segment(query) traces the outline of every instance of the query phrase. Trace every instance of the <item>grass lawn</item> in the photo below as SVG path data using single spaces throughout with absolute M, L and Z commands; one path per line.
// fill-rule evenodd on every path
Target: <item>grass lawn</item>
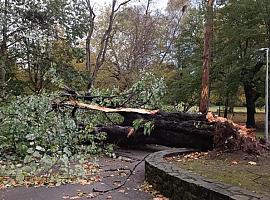
M 184 156 L 183 155 L 175 157 L 167 158 L 168 161 L 175 165 L 179 166 L 179 167 L 193 172 L 199 175 L 203 176 L 225 183 L 241 187 L 254 192 L 263 194 L 270 195 L 270 152 L 266 153 L 260 156 L 254 156 L 248 155 L 242 152 L 234 153 L 212 153 L 205 153 L 191 154 Z
M 258 112 L 256 113 L 255 114 L 255 119 L 257 128 L 256 133 L 257 136 L 263 136 L 264 134 L 265 117 L 265 113 L 263 112 Z M 246 121 L 246 112 L 234 112 L 233 114 L 231 113 L 228 114 L 228 119 L 234 121 L 236 123 L 240 124 L 245 125 Z M 221 116 L 225 115 L 223 114 L 225 113 L 221 112 Z M 217 114 L 216 111 L 215 114 Z
M 254 155 L 249 155 L 242 152 L 226 153 L 208 152 L 210 153 L 203 153 L 191 154 L 184 156 L 184 155 L 172 157 L 166 159 L 173 164 L 178 166 L 181 168 L 194 172 L 199 175 L 207 177 L 215 180 L 233 185 L 239 186 L 248 190 L 251 191 L 263 194 L 270 195 L 270 152 L 267 152 L 260 156 Z M 255 118 L 257 127 L 256 134 L 257 137 L 264 137 L 264 125 L 265 115 L 263 110 L 256 111 Z M 227 118 L 237 123 L 245 125 L 246 119 L 246 111 L 242 108 L 234 109 L 234 114 L 229 113 Z M 217 115 L 217 107 L 209 109 Z M 220 114 L 223 116 L 223 113 Z
M 263 139 L 264 135 L 265 118 L 265 114 L 260 112 L 257 112 L 255 115 L 255 119 L 257 128 L 256 131 L 256 136 L 258 137 L 262 137 Z M 236 113 L 233 114 L 235 115 L 229 114 L 227 118 L 237 123 L 245 125 L 246 121 L 246 113 L 238 112 Z
M 242 124 L 244 125 L 246 122 L 246 107 L 234 107 L 234 113 L 228 113 L 228 119 L 229 119 L 237 123 Z M 264 128 L 265 112 L 264 108 L 256 108 L 256 112 L 255 117 L 256 125 L 259 133 L 258 134 L 258 135 L 262 135 L 261 132 L 263 132 Z M 214 112 L 212 113 L 218 114 L 218 106 L 210 106 L 209 111 Z M 193 112 L 198 112 L 198 107 L 193 107 L 189 110 Z M 221 116 L 224 116 L 224 112 L 223 111 L 224 109 L 221 105 Z

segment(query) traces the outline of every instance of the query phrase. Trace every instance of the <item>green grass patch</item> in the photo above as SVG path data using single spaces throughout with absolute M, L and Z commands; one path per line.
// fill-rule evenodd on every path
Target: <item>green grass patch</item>
M 182 168 L 193 172 L 199 175 L 221 182 L 241 187 L 250 191 L 267 195 L 270 195 L 270 155 L 269 153 L 259 156 L 251 156 L 241 152 L 237 153 L 227 153 L 211 155 L 208 154 L 200 156 L 201 154 L 196 155 L 194 154 L 189 154 L 192 156 L 183 156 L 183 155 L 169 159 L 172 163 Z

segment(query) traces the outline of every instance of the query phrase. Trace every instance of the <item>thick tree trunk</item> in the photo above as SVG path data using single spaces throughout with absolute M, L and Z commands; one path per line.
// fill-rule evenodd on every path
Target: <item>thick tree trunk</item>
M 121 113 L 125 119 L 123 123 L 119 125 L 113 125 L 107 126 L 101 125 L 95 128 L 95 132 L 107 132 L 107 141 L 115 143 L 119 145 L 142 144 L 156 144 L 174 147 L 178 147 L 195 148 L 203 150 L 212 150 L 212 149 L 229 151 L 240 150 L 250 153 L 260 153 L 261 147 L 257 141 L 256 141 L 254 133 L 243 126 L 240 126 L 231 122 L 224 118 L 218 117 L 214 117 L 210 112 L 206 115 L 194 114 L 196 115 L 180 113 L 157 113 L 153 115 L 132 113 L 127 112 L 125 113 Z M 153 121 L 154 127 L 150 135 L 144 134 L 143 128 L 136 130 L 132 127 L 133 120 L 138 118 L 147 121 Z
M 251 84 L 247 83 L 245 83 L 244 86 L 244 88 L 246 100 L 247 115 L 246 126 L 249 128 L 254 128 L 256 127 L 255 116 L 255 99 L 253 89 Z
M 213 149 L 214 145 L 214 139 L 215 127 L 212 123 L 207 120 L 205 115 L 197 114 L 175 113 L 153 112 L 156 114 L 147 114 L 144 109 L 143 112 L 139 113 L 125 112 L 124 111 L 119 113 L 124 117 L 124 121 L 119 125 L 100 125 L 95 128 L 95 132 L 106 132 L 108 137 L 107 138 L 108 142 L 116 143 L 119 145 L 142 144 L 156 144 L 168 146 L 173 147 L 185 147 L 196 148 L 200 149 L 205 150 Z M 133 122 L 137 119 L 143 119 L 145 123 L 151 121 L 154 125 L 154 127 L 150 134 L 144 134 L 144 128 L 140 128 L 136 131 L 133 127 Z
M 62 101 L 53 106 L 54 108 L 65 107 L 72 107 L 74 108 L 95 110 L 107 113 L 117 113 L 123 116 L 124 119 L 122 123 L 110 125 L 97 125 L 91 134 L 103 132 L 107 133 L 107 141 L 113 143 L 120 145 L 139 144 L 156 144 L 174 147 L 186 147 L 195 148 L 203 150 L 210 150 L 214 149 L 225 150 L 242 150 L 254 153 L 257 153 L 259 145 L 255 138 L 255 135 L 243 126 L 240 126 L 224 118 L 213 116 L 210 112 L 206 115 L 200 114 L 191 114 L 178 112 L 176 113 L 168 113 L 157 110 L 151 110 L 132 108 L 109 108 L 72 100 L 67 101 Z M 150 122 L 153 126 L 153 129 L 149 132 L 145 133 L 145 125 Z M 137 130 L 134 127 L 134 120 L 140 120 L 141 124 Z
M 260 96 L 260 94 L 257 90 L 256 87 L 256 81 L 254 81 L 255 77 L 255 76 L 261 69 L 264 65 L 264 63 L 262 62 L 257 62 L 255 66 L 252 69 L 242 68 L 241 76 L 242 75 L 244 89 L 246 101 L 247 113 L 247 117 L 246 126 L 249 128 L 254 128 L 256 127 L 255 118 L 255 103 Z
M 150 135 L 145 135 L 142 128 L 134 132 L 132 127 L 122 126 L 105 126 L 97 127 L 96 130 L 98 132 L 107 132 L 107 141 L 121 145 L 151 144 L 155 144 L 168 146 L 173 147 L 187 147 L 200 149 L 205 150 L 213 149 L 213 131 L 214 133 L 213 127 L 205 127 L 199 130 L 194 126 L 194 122 L 190 121 L 181 123 L 176 126 L 174 122 L 170 123 L 166 122 L 160 123 L 160 121 L 156 121 L 155 126 Z M 133 134 L 130 134 L 131 131 Z

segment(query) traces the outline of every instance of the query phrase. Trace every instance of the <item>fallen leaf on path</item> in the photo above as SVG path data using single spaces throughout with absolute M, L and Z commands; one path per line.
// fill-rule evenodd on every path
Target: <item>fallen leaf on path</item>
M 82 197 L 86 195 L 86 193 L 84 192 L 79 192 L 77 193 L 79 197 Z
M 231 164 L 236 165 L 239 163 L 236 161 L 232 161 Z
M 88 193 L 90 194 L 87 194 L 86 198 L 93 198 L 97 196 L 92 193 Z
M 120 189 L 120 190 L 117 191 L 123 193 L 126 191 L 124 189 Z
M 69 198 L 72 200 L 82 198 L 78 196 L 74 196 Z
M 249 161 L 248 164 L 253 165 L 257 165 L 257 163 L 252 161 Z
M 170 200 L 168 198 L 164 197 L 157 197 L 153 198 L 153 200 Z

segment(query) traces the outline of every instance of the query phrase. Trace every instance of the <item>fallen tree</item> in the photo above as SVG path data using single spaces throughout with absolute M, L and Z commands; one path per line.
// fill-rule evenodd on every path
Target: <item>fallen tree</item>
M 191 114 L 178 112 L 172 113 L 165 112 L 158 110 L 152 110 L 133 108 L 127 108 L 123 107 L 119 108 L 114 108 L 106 107 L 90 103 L 85 103 L 79 100 L 80 98 L 73 95 L 71 96 L 65 94 L 66 100 L 55 102 L 53 104 L 53 108 L 65 107 L 72 108 L 72 115 L 75 115 L 76 109 L 84 109 L 100 111 L 106 113 L 117 113 L 124 117 L 122 123 L 107 125 L 97 125 L 90 134 L 105 132 L 107 135 L 107 141 L 113 143 L 120 145 L 139 144 L 156 144 L 174 147 L 180 147 L 195 148 L 203 150 L 209 150 L 216 149 L 226 151 L 242 150 L 249 153 L 259 153 L 266 146 L 257 141 L 254 132 L 251 130 L 220 117 L 215 117 L 211 112 L 206 115 L 200 114 Z M 81 97 L 85 100 L 91 97 Z

